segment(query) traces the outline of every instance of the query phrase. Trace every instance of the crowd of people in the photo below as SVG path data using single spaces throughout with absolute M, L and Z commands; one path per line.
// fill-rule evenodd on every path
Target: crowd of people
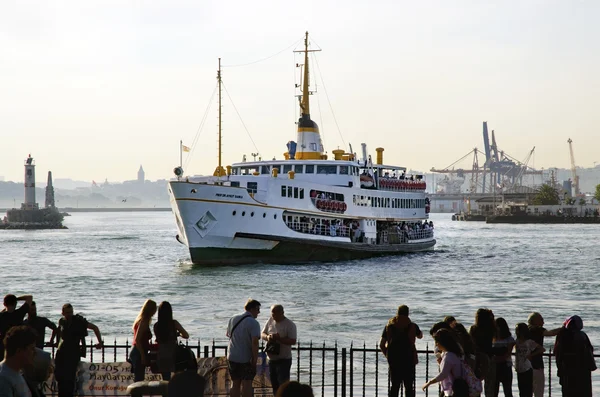
M 54 375 L 57 382 L 59 397 L 72 397 L 75 389 L 77 370 L 81 357 L 85 357 L 86 348 L 85 341 L 89 330 L 93 330 L 98 342 L 96 348 L 102 348 L 102 338 L 98 327 L 81 316 L 74 314 L 73 306 L 68 303 L 63 305 L 61 317 L 56 325 L 46 318 L 37 315 L 36 305 L 31 295 L 16 296 L 9 293 L 3 300 L 4 308 L 0 313 L 0 336 L 1 344 L 0 353 L 3 360 L 0 364 L 0 396 L 35 397 L 43 396 L 42 384 L 48 377 L 50 369 L 50 354 L 43 351 L 46 327 L 52 330 L 51 345 L 56 337 L 56 352 L 54 360 Z M 17 308 L 19 301 L 25 302 Z
M 526 322 L 515 324 L 513 337 L 511 328 L 503 318 L 496 318 L 491 310 L 483 308 L 476 311 L 474 324 L 468 329 L 451 315 L 431 327 L 429 332 L 435 342 L 435 352 L 439 366 L 439 374 L 425 383 L 423 390 L 439 382 L 442 396 L 469 397 L 498 397 L 501 385 L 505 396 L 512 396 L 514 366 L 520 397 L 543 397 L 545 385 L 543 351 L 544 337 L 555 337 L 554 350 L 563 397 L 592 397 L 591 373 L 596 368 L 592 344 L 583 329 L 583 320 L 578 316 L 571 316 L 559 328 L 545 329 L 542 314 L 535 312 L 530 314 Z M 102 348 L 102 337 L 99 328 L 74 312 L 72 304 L 63 304 L 61 317 L 56 325 L 46 318 L 38 316 L 32 295 L 5 295 L 4 308 L 0 313 L 0 349 L 3 359 L 0 363 L 0 396 L 43 397 L 42 384 L 47 378 L 50 370 L 50 354 L 43 351 L 46 328 L 52 330 L 49 345 L 57 347 L 54 363 L 54 371 L 59 397 L 73 396 L 76 390 L 76 373 L 81 357 L 85 357 L 85 339 L 91 329 L 97 338 L 96 348 Z M 244 311 L 228 320 L 226 335 L 229 339 L 227 358 L 229 374 L 232 381 L 230 393 L 231 397 L 250 397 L 253 393 L 252 382 L 255 378 L 260 339 L 265 340 L 270 378 L 274 395 L 278 397 L 313 397 L 310 386 L 291 381 L 292 347 L 297 341 L 296 324 L 285 316 L 283 305 L 277 304 L 270 306 L 270 315 L 262 328 L 257 320 L 261 307 L 260 302 L 250 298 L 245 304 Z M 154 364 L 153 372 L 159 372 L 171 387 L 186 368 L 178 368 L 178 337 L 189 339 L 189 334 L 174 317 L 170 302 L 164 301 L 159 304 L 149 299 L 143 305 L 132 326 L 134 341 L 129 357 L 135 382 L 143 382 L 147 367 Z M 391 384 L 388 396 L 397 397 L 403 384 L 405 397 L 415 397 L 414 383 L 418 358 L 415 341 L 423 337 L 423 331 L 409 318 L 409 307 L 402 305 L 384 327 L 379 345 L 388 362 Z M 204 382 L 194 369 L 186 374 L 199 378 L 190 379 L 203 390 Z M 158 313 L 156 324 L 152 325 L 152 318 Z M 157 344 L 152 344 L 153 334 Z M 18 301 L 24 302 L 19 308 Z
M 563 397 L 592 397 L 591 373 L 596 369 L 592 346 L 586 334 L 582 331 L 583 322 L 579 316 L 570 316 L 561 327 L 551 330 L 544 328 L 544 320 L 540 313 L 530 313 L 526 323 L 519 323 L 514 327 L 516 337 L 512 336 L 511 329 L 503 318 L 496 318 L 491 310 L 482 308 L 476 311 L 474 324 L 468 329 L 450 315 L 431 327 L 430 332 L 435 341 L 435 351 L 439 366 L 439 374 L 422 386 L 423 391 L 435 383 L 441 383 L 441 396 L 474 397 L 483 394 L 487 397 L 498 397 L 501 384 L 505 396 L 512 397 L 513 369 L 513 350 L 515 360 L 514 364 L 520 397 L 543 397 L 545 385 L 543 353 L 544 337 L 556 336 L 554 351 Z M 388 360 L 391 383 L 389 397 L 397 397 L 402 383 L 406 397 L 414 397 L 415 368 L 418 363 L 415 344 L 415 340 L 424 336 L 418 325 L 410 320 L 408 306 L 401 305 L 395 316 L 388 321 L 381 336 L 380 347 Z

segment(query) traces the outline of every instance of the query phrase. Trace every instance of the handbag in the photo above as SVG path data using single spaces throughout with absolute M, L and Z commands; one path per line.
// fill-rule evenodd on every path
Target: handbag
M 460 359 L 461 365 L 461 377 L 454 380 L 453 387 L 453 393 L 458 396 L 471 396 L 469 397 L 479 396 L 483 391 L 482 382 L 475 375 L 473 371 L 463 358 Z
M 267 344 L 265 348 L 265 352 L 270 354 L 277 355 L 280 353 L 280 347 L 281 347 L 280 343 L 274 342 L 267 342 Z

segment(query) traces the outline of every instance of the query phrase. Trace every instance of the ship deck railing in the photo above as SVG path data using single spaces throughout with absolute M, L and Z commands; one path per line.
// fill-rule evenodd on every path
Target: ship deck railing
M 351 228 L 347 226 L 343 225 L 336 225 L 332 226 L 321 223 L 306 222 L 302 222 L 286 221 L 286 225 L 292 230 L 297 232 L 306 234 L 327 236 L 334 237 L 351 237 Z
M 391 244 L 410 243 L 430 240 L 434 238 L 434 233 L 433 229 L 424 229 L 422 230 L 396 231 L 392 231 L 388 230 L 379 232 L 379 240 L 380 244 Z

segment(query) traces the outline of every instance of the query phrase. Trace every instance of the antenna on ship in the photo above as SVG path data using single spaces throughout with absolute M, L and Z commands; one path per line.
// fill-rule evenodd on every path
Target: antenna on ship
M 218 165 L 213 175 L 214 176 L 220 177 L 225 175 L 225 171 L 222 165 L 222 104 L 221 100 L 222 94 L 221 64 L 221 58 L 218 58 L 218 69 L 217 73 L 218 89 Z

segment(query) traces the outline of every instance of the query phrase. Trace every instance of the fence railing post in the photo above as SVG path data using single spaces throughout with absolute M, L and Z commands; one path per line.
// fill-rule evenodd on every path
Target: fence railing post
M 321 393 L 322 397 L 324 397 L 325 393 L 325 369 L 326 363 L 325 359 L 326 353 L 325 355 L 326 349 L 325 351 L 326 347 L 325 341 L 323 341 L 322 354 L 322 370 L 321 385 L 322 385 L 321 389 Z
M 297 381 L 300 382 L 300 342 L 298 342 L 297 345 Z
M 380 346 L 376 345 L 375 350 L 375 397 L 378 397 L 378 374 L 379 364 L 378 366 L 379 360 L 379 351 L 380 353 L 379 347 Z
M 117 360 L 117 342 L 115 337 L 113 347 L 113 359 L 115 363 Z
M 346 364 L 347 358 L 347 352 L 346 348 L 342 348 L 342 359 L 341 366 L 342 364 L 341 375 L 341 397 L 346 397 L 346 387 L 347 381 L 346 383 L 347 362 Z
M 552 359 L 553 353 L 552 348 L 549 349 L 548 360 L 548 397 L 551 397 L 552 393 L 552 367 L 551 369 L 552 363 Z
M 350 387 L 349 389 L 350 397 L 353 397 L 353 345 L 351 342 L 349 357 L 349 366 L 350 364 L 349 373 L 349 377 Z
M 429 351 L 428 344 L 426 344 L 426 360 L 425 377 L 425 381 L 428 382 L 429 380 Z M 428 397 L 428 389 L 429 391 L 428 387 L 425 391 L 425 393 L 426 397 Z
M 335 342 L 334 351 L 334 397 L 337 397 L 338 389 L 338 348 L 337 341 Z
M 313 365 L 313 348 L 312 339 L 309 346 L 309 385 L 312 385 Z
M 362 372 L 363 377 L 362 392 L 362 396 L 365 397 L 366 395 L 366 342 L 363 342 L 363 374 Z

